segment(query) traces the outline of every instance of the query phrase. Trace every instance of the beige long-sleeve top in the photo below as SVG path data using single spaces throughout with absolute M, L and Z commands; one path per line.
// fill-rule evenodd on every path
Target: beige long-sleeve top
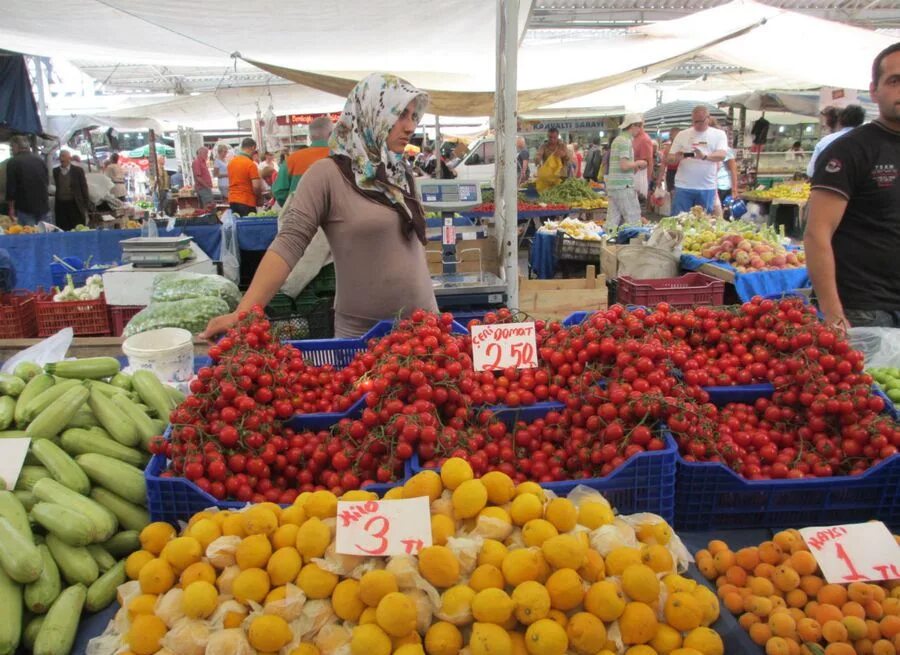
M 394 209 L 369 199 L 358 193 L 331 159 L 324 159 L 314 164 L 307 170 L 286 209 L 282 227 L 270 248 L 292 268 L 299 260 L 319 227 L 323 229 L 333 254 L 336 275 L 335 334 L 342 337 L 359 336 L 377 321 L 408 314 L 417 307 L 436 312 L 437 307 L 422 243 L 417 238 L 404 235 L 398 215 Z

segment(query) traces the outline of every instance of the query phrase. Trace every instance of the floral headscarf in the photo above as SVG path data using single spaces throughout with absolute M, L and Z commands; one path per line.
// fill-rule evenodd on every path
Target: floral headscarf
M 428 95 L 400 77 L 388 74 L 374 73 L 359 81 L 349 95 L 341 116 L 336 124 L 329 143 L 332 155 L 342 155 L 349 158 L 357 187 L 364 191 L 374 191 L 382 193 L 395 205 L 401 205 L 409 213 L 403 193 L 412 194 L 413 190 L 408 180 L 402 153 L 392 153 L 387 146 L 387 138 L 392 128 L 409 103 L 415 101 L 417 119 L 421 117 L 428 103 Z

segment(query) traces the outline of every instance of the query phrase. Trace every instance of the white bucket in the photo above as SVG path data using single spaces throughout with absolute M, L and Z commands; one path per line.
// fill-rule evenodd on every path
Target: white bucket
M 129 367 L 133 370 L 150 370 L 163 382 L 175 383 L 189 381 L 193 375 L 193 344 L 192 335 L 188 330 L 170 327 L 143 332 L 127 338 L 122 346 L 123 353 L 128 357 Z

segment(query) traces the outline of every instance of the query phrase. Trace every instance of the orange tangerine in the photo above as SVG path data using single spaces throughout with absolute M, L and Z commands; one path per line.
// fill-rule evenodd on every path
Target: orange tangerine
M 742 548 L 735 553 L 735 563 L 749 572 L 754 570 L 756 566 L 760 563 L 759 555 L 757 547 L 750 547 L 746 548 Z
M 746 584 L 748 576 L 746 570 L 737 565 L 731 565 L 725 572 L 725 578 L 727 582 L 738 587 L 743 586 Z
M 844 616 L 850 616 L 857 617 L 861 619 L 866 619 L 866 613 L 864 607 L 857 602 L 853 601 L 849 601 L 842 605 L 841 610 Z
M 758 645 L 763 646 L 772 636 L 771 631 L 767 624 L 761 622 L 751 625 L 749 630 L 749 634 L 752 640 Z
M 811 575 L 816 572 L 818 566 L 814 557 L 809 551 L 802 550 L 792 553 L 789 560 L 790 566 L 802 576 Z
M 776 592 L 773 583 L 768 579 L 764 577 L 754 577 L 750 579 L 749 586 L 754 595 L 767 597 L 772 595 Z
M 796 634 L 796 623 L 793 617 L 787 611 L 777 612 L 770 615 L 768 622 L 769 627 L 773 634 L 778 637 L 790 637 Z
M 801 608 L 805 606 L 808 601 L 808 595 L 800 588 L 789 591 L 785 596 L 785 600 L 788 606 L 794 608 Z
M 800 587 L 809 597 L 816 597 L 818 592 L 824 585 L 823 579 L 814 575 L 805 575 L 801 577 Z
M 831 621 L 839 622 L 844 617 L 839 607 L 825 603 L 820 603 L 815 609 L 814 618 L 824 627 L 825 623 Z
M 711 555 L 715 556 L 718 552 L 723 551 L 729 550 L 728 544 L 723 541 L 719 540 L 711 540 L 708 545 L 708 550 Z
M 843 642 L 847 640 L 848 636 L 847 628 L 840 621 L 830 620 L 822 624 L 822 631 L 823 637 L 828 643 Z
M 720 574 L 724 574 L 735 562 L 735 556 L 733 552 L 727 549 L 723 549 L 716 553 L 713 557 L 713 561 L 717 570 Z
M 774 576 L 775 570 L 775 566 L 769 563 L 765 562 L 760 562 L 754 569 L 754 575 L 758 577 L 764 577 L 770 579 Z
M 848 594 L 847 589 L 840 585 L 834 584 L 826 584 L 821 588 L 817 594 L 817 598 L 818 602 L 832 605 L 840 608 L 848 599 Z
M 766 655 L 790 655 L 790 649 L 787 640 L 781 637 L 776 636 L 769 639 L 765 644 L 765 651 Z
M 797 631 L 798 635 L 803 641 L 816 643 L 820 641 L 822 636 L 822 629 L 820 624 L 812 618 L 804 618 L 797 622 Z
M 739 625 L 747 631 L 749 631 L 752 625 L 756 624 L 761 622 L 761 619 L 756 615 L 749 612 L 746 612 L 739 617 Z
M 766 541 L 759 545 L 759 557 L 762 562 L 774 565 L 780 564 L 784 556 L 784 553 L 781 547 L 773 541 Z

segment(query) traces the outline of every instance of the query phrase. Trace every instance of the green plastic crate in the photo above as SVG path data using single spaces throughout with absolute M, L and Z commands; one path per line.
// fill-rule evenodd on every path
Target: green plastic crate
M 311 282 L 309 286 L 317 296 L 322 297 L 334 296 L 336 289 L 336 278 L 334 264 L 327 265 L 321 269 L 318 275 Z

